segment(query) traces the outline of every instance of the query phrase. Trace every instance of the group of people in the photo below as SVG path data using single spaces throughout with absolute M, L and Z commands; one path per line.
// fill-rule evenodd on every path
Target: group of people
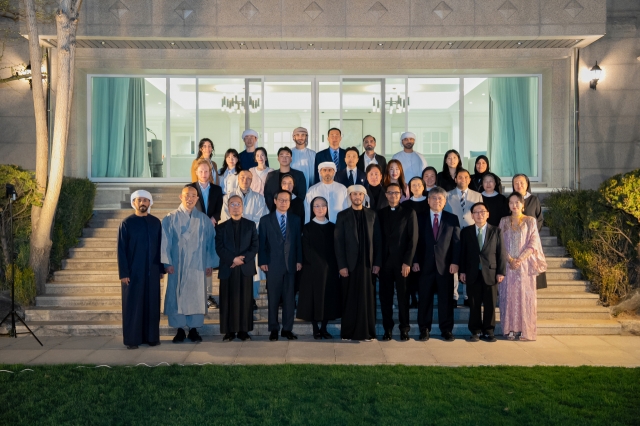
M 270 169 L 266 150 L 258 145 L 258 132 L 248 129 L 242 135 L 246 150 L 227 149 L 222 167 L 213 162 L 214 146 L 209 138 L 202 139 L 191 172 L 193 182 L 182 188 L 180 207 L 161 220 L 149 215 L 154 197 L 145 189 L 131 193 L 131 204 L 136 212 L 121 223 L 118 239 L 118 263 L 122 289 L 124 345 L 132 349 L 141 344 L 159 345 L 160 278 L 169 273 L 163 310 L 171 326 L 177 329 L 173 342 L 202 341 L 199 334 L 208 306 L 219 307 L 222 340 L 250 340 L 261 281 L 266 279 L 269 340 L 298 339 L 292 330 L 295 318 L 311 322 L 315 339 L 333 339 L 326 326 L 339 318 L 341 339 L 368 341 L 376 338 L 376 292 L 380 303 L 384 333 L 381 340 L 392 340 L 394 326 L 394 308 L 397 304 L 400 341 L 409 340 L 409 309 L 418 308 L 419 341 L 430 339 L 435 306 L 441 338 L 453 342 L 454 309 L 465 304 L 470 310 L 468 325 L 472 341 L 495 341 L 495 310 L 499 293 L 501 327 L 507 339 L 536 340 L 536 289 L 546 287 L 546 264 L 538 232 L 543 224 L 539 199 L 530 192 L 530 180 L 524 175 L 513 176 L 513 193 L 505 198 L 500 178 L 491 172 L 487 156 L 477 157 L 473 174 L 463 168 L 459 153 L 452 149 L 445 154 L 441 172 L 428 165 L 421 154 L 413 150 L 416 137 L 410 131 L 401 135 L 402 150 L 388 161 L 376 151 L 376 139 L 369 134 L 364 138 L 362 155 L 356 147 L 340 148 L 341 131 L 335 127 L 328 131 L 329 148 L 316 153 L 308 147 L 308 131 L 300 126 L 293 131 L 294 150 L 284 146 L 277 151 L 278 169 Z M 210 276 L 218 268 L 219 303 L 213 297 Z

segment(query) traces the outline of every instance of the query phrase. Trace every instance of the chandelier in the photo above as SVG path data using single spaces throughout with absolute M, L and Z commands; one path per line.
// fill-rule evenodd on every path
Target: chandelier
M 384 102 L 384 106 L 389 112 L 389 114 L 398 113 L 402 113 L 410 109 L 409 104 L 409 96 L 405 99 L 398 95 L 396 99 L 389 97 L 389 100 Z M 373 97 L 373 101 L 372 112 L 380 112 L 380 99 L 376 99 L 376 97 Z
M 237 98 L 239 96 L 235 95 L 229 97 L 223 96 L 222 101 L 221 111 L 226 112 L 232 113 L 236 112 L 237 114 L 244 113 L 246 104 L 244 97 Z M 248 104 L 249 112 L 254 113 L 260 111 L 261 107 L 260 103 L 260 99 L 253 99 L 250 95 Z

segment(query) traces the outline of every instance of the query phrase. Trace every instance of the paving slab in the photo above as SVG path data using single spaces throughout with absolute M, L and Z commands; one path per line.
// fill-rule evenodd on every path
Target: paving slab
M 361 341 L 344 341 L 336 342 L 335 346 L 336 362 L 340 364 L 349 364 L 366 365 L 387 363 L 387 360 L 383 352 L 379 341 L 374 340 L 369 342 Z

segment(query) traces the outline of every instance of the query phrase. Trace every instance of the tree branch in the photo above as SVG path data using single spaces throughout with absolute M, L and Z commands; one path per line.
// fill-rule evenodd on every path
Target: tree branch
M 11 12 L 4 10 L 0 10 L 0 17 L 10 19 L 14 21 L 14 22 L 19 20 L 20 18 L 20 16 Z
M 12 81 L 22 80 L 23 79 L 27 79 L 31 78 L 31 75 L 14 75 L 8 78 L 0 79 L 0 84 L 8 83 Z

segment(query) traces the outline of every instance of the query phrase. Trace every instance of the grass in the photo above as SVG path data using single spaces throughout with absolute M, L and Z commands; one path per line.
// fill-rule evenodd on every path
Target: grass
M 0 425 L 23 424 L 171 424 L 278 425 L 282 424 L 327 425 L 377 424 L 394 425 L 432 424 L 453 425 L 467 424 L 606 425 L 640 424 L 640 369 L 588 367 L 464 367 L 352 366 L 286 365 L 270 366 L 200 366 L 85 368 L 70 365 L 50 366 L 30 366 L 34 371 L 20 372 L 25 366 L 0 366 L 16 374 L 0 373 Z

